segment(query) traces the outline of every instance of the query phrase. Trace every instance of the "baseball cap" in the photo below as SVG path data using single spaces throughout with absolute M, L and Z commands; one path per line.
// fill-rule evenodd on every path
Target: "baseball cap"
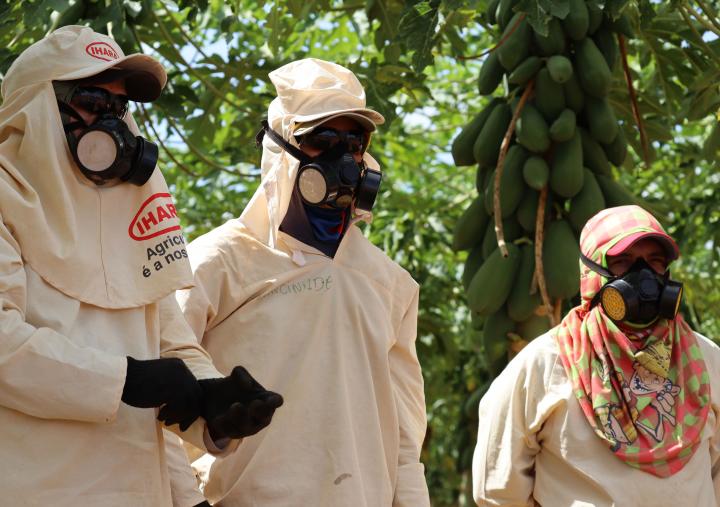
M 60 28 L 34 44 L 21 53 L 11 66 L 2 82 L 2 95 L 6 98 L 23 87 L 46 81 L 82 80 L 98 82 L 124 79 L 129 99 L 140 102 L 150 102 L 158 98 L 167 81 L 167 75 L 162 65 L 152 57 L 140 53 L 125 55 L 116 41 L 106 35 L 95 32 L 90 27 L 72 25 Z
M 679 249 L 675 241 L 667 234 L 657 231 L 641 231 L 629 235 L 620 240 L 607 251 L 606 255 L 615 256 L 620 254 L 642 239 L 654 239 L 665 248 L 668 261 L 676 260 L 679 256 Z
M 357 110 L 337 112 L 314 120 L 301 123 L 296 123 L 296 127 L 293 134 L 297 136 L 301 136 L 310 132 L 320 125 L 335 118 L 342 117 L 348 117 L 357 121 L 367 132 L 375 132 L 377 124 L 382 124 L 385 120 L 380 114 L 372 110 L 366 109 L 364 110 Z

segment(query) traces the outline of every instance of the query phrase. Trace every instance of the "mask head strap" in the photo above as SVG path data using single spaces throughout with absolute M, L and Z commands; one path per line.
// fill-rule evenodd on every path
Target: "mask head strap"
M 293 157 L 303 163 L 309 162 L 309 157 L 304 152 L 288 143 L 285 139 L 272 129 L 270 127 L 267 120 L 262 120 L 261 123 L 262 129 L 256 134 L 256 146 L 261 146 L 264 136 L 267 134 L 272 141 Z
M 611 273 L 611 272 L 599 264 L 593 261 L 581 252 L 580 254 L 580 258 L 584 265 L 593 271 L 608 279 L 613 279 L 617 277 Z
M 584 265 L 593 271 L 610 280 L 617 278 L 608 270 L 599 264 L 593 261 L 581 252 L 580 253 L 580 259 Z M 590 309 L 597 305 L 600 301 L 601 290 L 593 297 L 590 303 Z

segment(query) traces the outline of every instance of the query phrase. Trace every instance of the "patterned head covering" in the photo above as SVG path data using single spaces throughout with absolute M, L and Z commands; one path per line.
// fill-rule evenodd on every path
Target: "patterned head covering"
M 667 477 L 681 470 L 697 449 L 708 413 L 710 395 L 709 378 L 696 336 L 680 314 L 674 320 L 660 319 L 652 327 L 637 333 L 627 333 L 603 313 L 600 304 L 591 308 L 591 301 L 608 280 L 581 264 L 581 304 L 569 312 L 555 331 L 560 357 L 584 414 L 597 436 L 606 442 L 614 454 L 628 465 L 660 477 Z M 623 206 L 603 210 L 588 221 L 581 234 L 580 247 L 583 254 L 603 267 L 607 267 L 606 253 L 616 244 L 626 238 L 643 232 L 656 237 L 669 237 L 654 217 L 638 206 Z

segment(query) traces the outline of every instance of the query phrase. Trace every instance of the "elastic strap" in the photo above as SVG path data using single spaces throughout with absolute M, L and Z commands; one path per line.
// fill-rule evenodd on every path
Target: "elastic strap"
M 308 160 L 308 156 L 300 150 L 290 144 L 271 128 L 266 120 L 262 120 L 261 123 L 262 129 L 256 134 L 256 145 L 259 147 L 262 143 L 265 134 L 267 134 L 273 142 L 299 161 L 304 162 Z

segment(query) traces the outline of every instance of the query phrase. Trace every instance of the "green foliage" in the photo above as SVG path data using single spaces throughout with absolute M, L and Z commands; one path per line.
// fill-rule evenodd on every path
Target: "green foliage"
M 389 119 L 370 146 L 386 173 L 373 224 L 365 230 L 370 239 L 411 272 L 422 288 L 417 343 L 425 378 L 429 428 L 423 455 L 434 506 L 471 505 L 467 449 L 473 447 L 477 422 L 473 406 L 490 378 L 482 353 L 481 319 L 470 320 L 460 280 L 467 253 L 451 251 L 451 230 L 475 194 L 475 168 L 456 169 L 449 154 L 452 138 L 487 101 L 476 94 L 480 59 L 460 59 L 483 53 L 500 34 L 486 23 L 487 0 L 294 0 L 265 2 L 257 0 L 0 0 L 0 78 L 20 51 L 59 25 L 86 24 L 117 39 L 127 53 L 141 51 L 157 57 L 168 68 L 169 85 L 159 102 L 132 111 L 148 137 L 161 143 L 161 166 L 170 183 L 189 238 L 195 237 L 241 212 L 259 181 L 259 153 L 253 138 L 274 94 L 267 75 L 270 71 L 294 59 L 310 56 L 335 61 L 352 69 L 365 85 L 369 105 Z M 720 181 L 715 167 L 720 134 L 714 114 L 720 104 L 718 85 L 720 56 L 718 2 L 611 0 L 597 3 L 618 19 L 623 14 L 637 38 L 628 42 L 628 59 L 649 144 L 651 164 L 644 168 L 640 141 L 621 64 L 613 66 L 609 100 L 631 148 L 619 179 L 663 214 L 668 231 L 678 239 L 683 256 L 673 267 L 673 275 L 686 283 L 686 314 L 696 328 L 712 337 L 720 336 L 720 274 L 720 209 L 717 204 Z M 540 35 L 546 35 L 549 17 L 566 18 L 570 0 L 520 0 L 514 7 Z M 501 85 L 494 95 L 506 93 Z

